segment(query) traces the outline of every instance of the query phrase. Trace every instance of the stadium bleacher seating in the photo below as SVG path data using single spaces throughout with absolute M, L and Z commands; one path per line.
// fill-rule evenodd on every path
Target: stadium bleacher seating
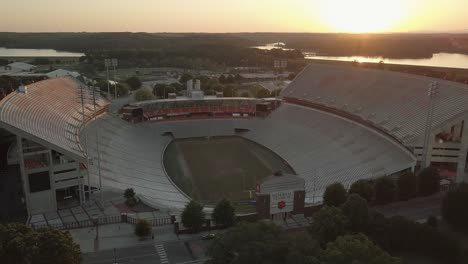
M 92 157 L 97 157 L 96 152 L 95 127 L 100 126 L 100 148 L 102 152 L 101 172 L 106 186 L 121 189 L 132 187 L 138 193 L 148 198 L 149 203 L 157 206 L 182 208 L 189 199 L 174 186 L 165 172 L 162 161 L 165 148 L 173 138 L 163 135 L 170 131 L 175 138 L 183 138 L 227 135 L 235 135 L 235 128 L 249 129 L 241 136 L 259 143 L 275 152 L 287 161 L 298 174 L 306 179 L 307 202 L 320 202 L 323 190 L 328 184 L 339 181 L 347 186 L 359 179 L 376 177 L 397 172 L 412 166 L 414 160 L 407 150 L 366 128 L 335 116 L 308 108 L 290 104 L 285 104 L 266 118 L 242 119 L 222 119 L 179 121 L 171 122 L 131 124 L 107 114 L 86 127 L 83 134 L 87 135 L 88 148 Z M 91 170 L 93 181 L 97 183 L 96 161 Z
M 381 128 L 404 143 L 409 144 L 423 133 L 429 105 L 428 89 L 430 82 L 437 81 L 439 86 L 434 109 L 433 127 L 440 125 L 451 118 L 465 112 L 468 104 L 468 86 L 463 84 L 420 76 L 394 72 L 338 65 L 316 64 L 311 64 L 281 93 L 286 99 L 291 98 L 305 101 L 354 115 Z
M 77 157 L 83 157 L 83 151 L 78 139 L 80 129 L 83 123 L 83 113 L 79 93 L 81 84 L 75 79 L 71 77 L 62 77 L 39 82 L 28 85 L 26 93 L 16 92 L 10 94 L 0 102 L 0 121 L 10 126 L 17 128 L 46 142 L 51 142 L 60 148 Z M 96 114 L 94 111 L 94 106 L 89 95 L 84 101 L 84 108 L 85 122 L 97 114 L 105 110 L 108 103 L 97 96 L 96 105 Z

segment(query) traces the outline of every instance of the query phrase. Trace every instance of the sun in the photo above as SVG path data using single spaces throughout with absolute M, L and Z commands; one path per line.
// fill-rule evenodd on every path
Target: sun
M 359 33 L 392 31 L 394 27 L 398 24 L 405 14 L 405 7 L 404 0 L 322 0 L 320 4 L 319 10 L 322 22 L 336 31 L 343 32 Z

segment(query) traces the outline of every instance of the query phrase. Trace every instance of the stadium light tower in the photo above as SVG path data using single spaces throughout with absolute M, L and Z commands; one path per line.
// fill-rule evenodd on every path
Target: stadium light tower
M 111 60 L 109 59 L 105 59 L 104 62 L 106 68 L 107 78 L 107 95 L 110 99 L 110 91 L 109 74 L 109 68 L 111 65 Z
M 96 149 L 97 153 L 98 169 L 99 183 L 100 197 L 100 201 L 102 207 L 103 205 L 103 194 L 102 183 L 101 164 L 100 146 L 99 131 L 99 124 L 100 123 L 96 122 Z M 93 80 L 92 93 L 92 99 L 93 101 L 94 111 L 96 114 L 96 104 L 97 106 L 96 97 L 96 87 L 94 86 L 94 82 Z M 94 115 L 94 121 L 96 121 L 96 115 Z
M 115 58 L 111 58 L 113 59 L 105 59 L 104 62 L 106 68 L 107 76 L 107 81 L 108 95 L 110 99 L 110 92 L 109 75 L 109 67 L 113 67 L 114 83 L 114 99 L 118 98 L 117 97 L 116 84 L 116 68 L 118 65 L 118 60 Z
M 423 154 L 421 164 L 421 168 L 423 168 L 428 167 L 428 166 L 430 162 L 429 152 L 429 148 L 431 148 L 431 137 L 433 118 L 435 105 L 437 97 L 438 89 L 438 82 L 434 81 L 429 84 L 428 91 L 429 102 L 429 106 L 427 114 L 424 139 Z

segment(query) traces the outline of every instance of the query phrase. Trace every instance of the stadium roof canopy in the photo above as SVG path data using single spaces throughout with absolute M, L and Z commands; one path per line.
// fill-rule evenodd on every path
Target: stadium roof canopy
M 79 133 L 83 121 L 80 86 L 85 86 L 75 79 L 70 77 L 65 77 L 41 81 L 22 88 L 15 92 L 11 93 L 0 102 L 0 126 L 14 133 L 43 145 L 79 160 L 85 160 L 85 155 L 79 141 Z M 84 94 L 84 105 L 85 121 L 94 116 L 95 110 L 90 92 L 86 87 Z M 102 110 L 108 103 L 101 98 L 97 98 L 96 111 Z
M 424 133 L 427 113 L 429 108 L 429 100 L 428 91 L 430 83 L 434 81 L 438 82 L 439 87 L 435 103 L 433 122 L 433 129 L 441 127 L 449 121 L 458 117 L 468 111 L 468 85 L 432 78 L 388 71 L 349 66 L 322 64 L 310 64 L 282 93 L 285 98 L 311 103 L 317 106 L 326 107 L 346 114 L 350 114 L 385 131 L 396 138 L 401 142 L 407 144 L 415 143 Z

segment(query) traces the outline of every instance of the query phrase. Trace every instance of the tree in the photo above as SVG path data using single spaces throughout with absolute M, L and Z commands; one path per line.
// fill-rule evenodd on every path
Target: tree
M 347 224 L 347 220 L 345 216 L 340 208 L 326 206 L 321 209 L 314 215 L 314 219 L 313 223 L 309 226 L 309 231 L 311 234 L 316 236 L 320 244 L 324 246 L 329 242 L 333 241 L 339 236 L 345 234 Z
M 263 88 L 258 89 L 257 92 L 257 98 L 267 98 L 271 96 L 270 91 L 266 89 L 262 87 Z
M 137 102 L 142 101 L 153 100 L 154 98 L 153 94 L 148 90 L 146 89 L 140 89 L 136 91 L 134 95 L 134 98 Z
M 272 97 L 276 97 L 280 96 L 280 95 L 282 91 L 282 89 L 280 88 L 273 90 L 270 95 Z
M 377 203 L 382 204 L 386 204 L 394 201 L 394 199 L 396 195 L 396 185 L 393 179 L 387 176 L 386 176 L 376 179 L 375 182 L 374 186 L 375 192 L 375 196 Z
M 80 248 L 73 240 L 69 232 L 64 232 L 52 229 L 43 229 L 35 231 L 29 227 L 22 224 L 6 224 L 0 226 L 0 258 L 3 263 L 12 263 L 19 264 L 34 263 L 43 264 L 50 263 L 54 264 L 65 263 L 77 264 L 80 263 Z
M 187 82 L 188 81 L 193 79 L 194 78 L 191 74 L 187 73 L 184 73 L 180 76 L 179 81 L 182 84 L 186 84 Z
M 126 201 L 125 201 L 127 205 L 132 207 L 133 206 L 137 204 L 138 202 L 136 198 L 136 194 L 133 189 L 134 188 L 127 188 L 124 192 L 124 196 L 126 199 Z
M 226 85 L 223 89 L 223 96 L 226 97 L 235 97 L 235 87 L 232 85 Z
M 119 83 L 117 83 L 116 86 L 117 91 L 117 95 L 118 97 L 123 96 L 129 95 L 128 94 L 128 87 L 126 85 Z M 105 90 L 107 93 L 107 88 Z
M 397 181 L 398 191 L 398 196 L 400 200 L 404 200 L 405 201 L 415 197 L 417 194 L 417 177 L 411 172 L 400 174 Z
M 135 90 L 139 89 L 142 85 L 142 83 L 140 79 L 136 76 L 132 76 L 125 81 L 129 86 L 131 90 Z
M 439 174 L 437 169 L 433 167 L 427 167 L 420 172 L 418 176 L 419 186 L 419 191 L 421 195 L 426 196 L 432 195 L 440 190 L 440 179 Z
M 328 205 L 329 206 L 339 206 L 343 204 L 346 200 L 346 195 L 347 195 L 346 191 L 344 187 L 341 183 L 335 183 L 330 185 L 329 184 L 326 189 L 323 196 L 324 204 Z
M 205 221 L 205 214 L 203 211 L 203 206 L 192 200 L 185 207 L 182 213 L 182 223 L 185 227 L 190 229 L 193 231 L 197 232 L 203 225 Z
M 235 79 L 233 75 L 228 75 L 228 77 L 226 79 L 226 83 L 231 84 L 235 83 Z
M 153 89 L 153 94 L 158 97 L 161 98 L 167 98 L 169 93 L 173 93 L 177 91 L 176 90 L 173 86 L 159 83 L 160 84 L 156 84 Z
M 467 233 L 468 231 L 468 184 L 464 183 L 455 188 L 449 191 L 444 197 L 442 203 L 442 214 L 444 218 L 451 227 L 458 231 L 461 231 Z
M 224 84 L 226 83 L 226 77 L 224 75 L 220 75 L 218 79 L 219 83 Z
M 347 217 L 349 229 L 356 232 L 361 232 L 366 230 L 370 220 L 370 215 L 368 206 L 366 200 L 357 194 L 349 195 L 347 200 L 341 207 L 343 214 Z
M 328 244 L 321 257 L 321 258 L 325 264 L 344 264 L 355 263 L 378 264 L 398 264 L 403 262 L 399 259 L 391 256 L 372 242 L 364 234 L 358 234 L 356 235 L 347 235 L 339 237 L 335 241 Z
M 128 199 L 127 200 L 135 197 L 136 194 L 133 188 L 127 188 L 126 190 L 125 188 L 124 194 L 124 198 Z
M 48 228 L 46 229 L 41 229 L 36 232 L 37 234 L 36 241 L 37 245 L 36 252 L 33 256 L 32 263 L 45 264 L 79 263 L 81 259 L 79 246 L 75 243 L 69 232 L 65 232 L 53 229 Z
M 366 200 L 368 203 L 371 202 L 374 195 L 374 188 L 372 184 L 369 180 L 366 179 L 362 179 L 355 182 L 351 185 L 349 190 L 349 194 L 357 194 Z
M 212 216 L 213 220 L 218 224 L 228 227 L 233 225 L 235 220 L 235 208 L 231 205 L 230 201 L 226 199 L 221 199 L 223 200 L 219 201 L 214 210 Z
M 152 230 L 151 225 L 148 221 L 143 219 L 139 219 L 136 224 L 135 226 L 134 233 L 139 237 L 143 237 L 148 236 L 151 232 Z
M 273 264 L 294 263 L 317 263 L 315 256 L 319 254 L 319 249 L 315 241 L 306 233 L 298 233 L 288 234 L 276 225 L 260 222 L 258 223 L 242 223 L 229 229 L 224 233 L 219 235 L 210 246 L 208 250 L 208 254 L 212 259 L 212 264 L 220 264 L 231 263 L 235 264 L 248 263 Z

